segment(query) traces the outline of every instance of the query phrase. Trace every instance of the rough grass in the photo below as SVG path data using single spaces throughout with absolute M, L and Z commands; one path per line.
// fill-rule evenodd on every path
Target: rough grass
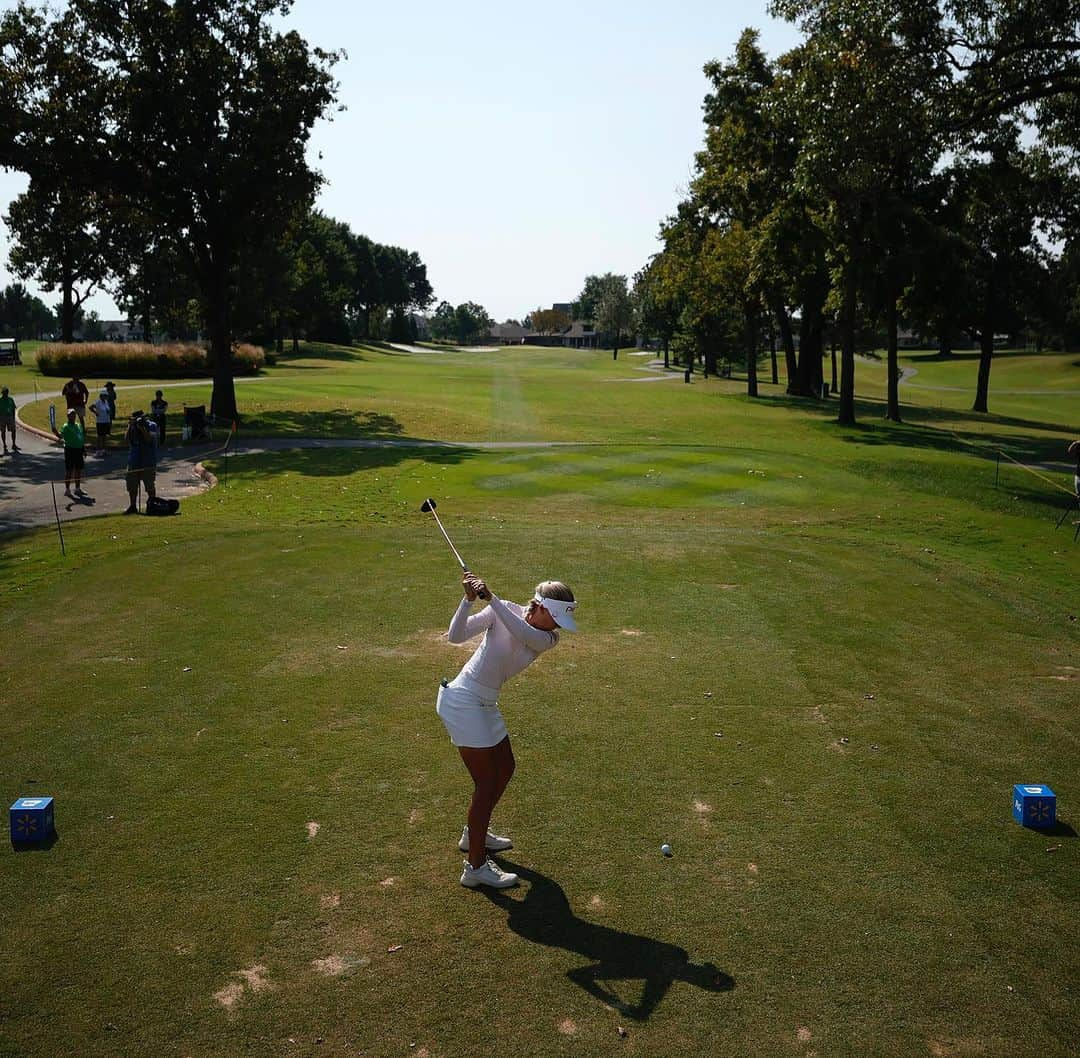
M 69 526 L 67 561 L 47 530 L 2 540 L 4 699 L 10 707 L 0 757 L 8 794 L 54 794 L 62 839 L 48 852 L 0 855 L 0 1054 L 381 1055 L 421 1054 L 636 1055 L 1069 1055 L 1080 1028 L 1076 811 L 1080 548 L 1056 519 L 1054 491 L 1018 472 L 998 488 L 982 446 L 1068 436 L 1053 420 L 1030 432 L 1013 423 L 892 426 L 868 419 L 851 431 L 774 396 L 755 405 L 718 384 L 606 384 L 601 362 L 392 358 L 369 354 L 312 372 L 348 372 L 375 412 L 395 393 L 403 435 L 430 436 L 438 421 L 425 402 L 456 410 L 468 439 L 579 432 L 577 446 L 525 451 L 391 449 L 286 453 L 231 461 L 228 485 L 187 504 L 176 520 L 90 519 Z M 503 701 L 520 768 L 498 814 L 528 884 L 504 897 L 465 892 L 456 883 L 467 778 L 433 713 L 434 687 L 464 656 L 439 636 L 458 597 L 453 557 L 417 507 L 431 494 L 461 552 L 506 596 L 522 600 L 541 576 L 561 576 L 579 593 L 582 630 L 508 686 Z M 1045 837 L 1012 824 L 1008 796 L 1013 782 L 1046 781 L 1058 791 L 1062 830 Z
M 212 368 L 206 345 L 191 343 L 169 343 L 158 345 L 143 343 L 86 342 L 77 344 L 44 343 L 37 349 L 36 360 L 39 370 L 46 376 L 91 377 L 109 375 L 119 378 L 177 379 L 210 375 Z M 237 375 L 255 374 L 265 366 L 266 356 L 261 348 L 247 343 L 235 345 L 232 352 Z

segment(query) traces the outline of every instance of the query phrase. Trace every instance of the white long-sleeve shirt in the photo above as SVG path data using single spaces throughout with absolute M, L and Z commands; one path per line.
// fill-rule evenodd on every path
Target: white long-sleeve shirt
M 450 623 L 448 635 L 450 643 L 463 643 L 483 632 L 485 638 L 462 669 L 461 674 L 496 692 L 503 683 L 527 667 L 539 654 L 558 643 L 557 633 L 535 628 L 524 619 L 525 609 L 516 603 L 501 600 L 492 595 L 488 605 L 477 614 L 470 615 L 471 602 L 463 597 Z

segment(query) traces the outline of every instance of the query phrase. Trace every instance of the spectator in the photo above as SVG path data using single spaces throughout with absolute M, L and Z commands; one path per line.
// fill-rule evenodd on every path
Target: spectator
M 85 432 L 85 416 L 86 404 L 89 397 L 89 390 L 76 374 L 70 381 L 63 387 L 62 391 L 68 410 L 75 410 L 80 423 Z
M 103 453 L 107 446 L 107 440 L 111 430 L 112 416 L 107 391 L 103 389 L 98 398 L 90 406 L 90 410 L 95 412 L 97 436 L 97 449 Z
M 63 442 L 65 459 L 65 496 L 72 497 L 71 481 L 75 481 L 75 495 L 84 496 L 81 486 L 81 476 L 84 465 L 85 441 L 85 430 L 77 420 L 77 412 L 75 408 L 69 408 L 67 412 L 67 421 L 55 434 Z
M 158 443 L 162 448 L 165 444 L 166 426 L 166 415 L 168 406 L 168 402 L 163 399 L 163 391 L 157 390 L 155 395 L 155 399 L 150 403 L 151 417 L 157 428 L 158 435 L 157 439 Z
M 155 498 L 156 492 L 155 484 L 156 474 L 156 447 L 150 421 L 140 410 L 132 414 L 125 438 L 129 446 L 126 482 L 130 503 L 124 514 L 138 514 L 138 499 L 140 484 L 144 485 L 149 499 Z
M 3 441 L 3 454 L 8 454 L 7 439 L 7 430 L 11 431 L 11 452 L 21 451 L 16 443 L 16 405 L 14 399 L 9 394 L 8 386 L 3 386 L 0 390 L 0 437 Z
M 113 381 L 108 381 L 105 385 L 110 411 L 110 421 L 116 421 L 116 389 Z

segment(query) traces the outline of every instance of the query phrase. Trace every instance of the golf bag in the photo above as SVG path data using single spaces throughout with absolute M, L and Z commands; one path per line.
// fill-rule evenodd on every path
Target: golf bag
M 177 514 L 180 506 L 179 501 L 175 499 L 167 499 L 155 496 L 147 498 L 145 509 L 146 515 L 157 516 L 167 516 Z
M 197 441 L 202 440 L 212 440 L 208 419 L 204 405 L 196 406 L 185 406 L 183 408 L 184 424 L 182 434 L 184 438 Z

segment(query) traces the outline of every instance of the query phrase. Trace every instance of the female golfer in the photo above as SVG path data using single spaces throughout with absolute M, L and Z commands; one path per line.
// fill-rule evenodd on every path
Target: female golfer
M 539 583 L 527 608 L 495 597 L 480 578 L 466 571 L 463 577 L 465 594 L 450 623 L 448 634 L 450 643 L 463 643 L 483 632 L 482 642 L 454 680 L 440 686 L 436 710 L 474 781 L 474 792 L 458 849 L 469 854 L 459 881 L 469 889 L 484 885 L 501 888 L 517 885 L 518 876 L 501 870 L 485 853 L 512 848 L 511 841 L 488 832 L 490 818 L 513 773 L 515 764 L 505 724 L 497 704 L 501 685 L 528 666 L 538 655 L 558 643 L 557 628 L 576 632 L 573 612 L 577 605 L 572 591 L 558 580 Z M 479 613 L 470 615 L 471 605 L 478 597 L 488 603 Z

